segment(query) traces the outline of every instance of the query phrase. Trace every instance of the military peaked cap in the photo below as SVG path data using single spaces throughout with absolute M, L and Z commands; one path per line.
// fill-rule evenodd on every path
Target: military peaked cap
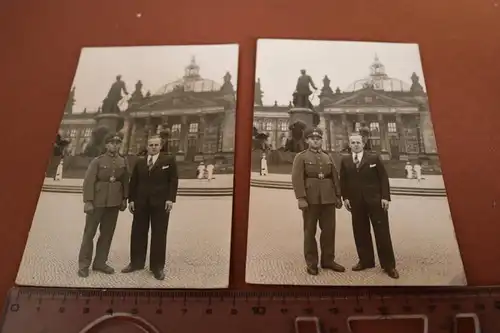
M 110 133 L 108 134 L 107 134 L 104 140 L 104 141 L 106 144 L 111 142 L 113 141 L 122 143 L 121 142 L 123 141 L 121 133 Z
M 306 139 L 312 137 L 317 137 L 322 138 L 323 136 L 323 131 L 319 128 L 312 128 L 314 129 L 309 129 L 305 131 L 304 135 Z

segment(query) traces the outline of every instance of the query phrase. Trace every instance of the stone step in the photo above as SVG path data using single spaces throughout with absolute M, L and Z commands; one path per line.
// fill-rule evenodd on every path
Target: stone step
M 419 196 L 436 197 L 446 197 L 447 195 L 445 189 L 431 188 L 420 188 L 398 187 L 391 187 L 391 194 L 394 195 Z M 260 188 L 279 189 L 293 190 L 291 182 L 279 181 L 253 180 L 251 180 L 251 186 Z
M 180 196 L 233 196 L 233 188 L 179 188 L 177 195 Z M 42 192 L 82 194 L 82 187 L 74 185 L 42 185 Z

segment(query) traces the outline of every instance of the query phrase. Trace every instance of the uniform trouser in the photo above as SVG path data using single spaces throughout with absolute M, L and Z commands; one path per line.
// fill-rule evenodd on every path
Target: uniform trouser
M 153 205 L 146 204 L 144 205 L 136 205 L 132 225 L 130 250 L 131 254 L 131 266 L 135 268 L 144 268 L 145 264 L 147 250 L 149 230 L 151 225 L 151 238 L 149 266 L 152 271 L 157 270 L 163 270 L 165 265 L 166 257 L 166 243 L 169 215 L 165 209 L 165 205 Z
M 317 267 L 318 263 L 318 251 L 316 239 L 316 233 L 318 221 L 321 232 L 320 237 L 321 259 L 321 263 L 325 265 L 330 265 L 334 261 L 335 253 L 335 206 L 332 204 L 309 204 L 308 208 L 303 211 L 304 233 L 304 254 L 306 263 L 308 267 Z
M 89 267 L 92 261 L 93 254 L 94 240 L 98 227 L 99 229 L 99 236 L 96 247 L 96 252 L 93 266 L 97 267 L 105 265 L 107 261 L 116 226 L 119 211 L 119 207 L 98 207 L 90 214 L 86 213 L 86 219 L 81 246 L 79 254 L 79 268 L 81 269 Z
M 353 232 L 359 260 L 363 266 L 370 267 L 375 265 L 374 252 L 370 224 L 373 228 L 380 264 L 383 269 L 391 269 L 395 268 L 395 259 L 390 232 L 388 214 L 381 206 L 380 200 L 371 203 L 361 200 L 362 201 L 351 202 L 352 208 L 352 212 Z

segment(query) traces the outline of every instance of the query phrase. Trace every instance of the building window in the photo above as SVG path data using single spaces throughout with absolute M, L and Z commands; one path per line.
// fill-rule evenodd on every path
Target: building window
M 391 133 L 397 133 L 397 127 L 395 122 L 389 122 L 388 125 L 388 132 Z
M 198 128 L 199 124 L 197 123 L 191 123 L 189 126 L 189 133 L 198 133 Z
M 71 138 L 75 138 L 77 135 L 77 129 L 71 129 L 69 135 Z
M 365 99 L 365 103 L 372 103 L 373 99 L 371 96 L 366 96 Z
M 370 131 L 373 136 L 379 136 L 380 132 L 379 122 L 371 122 L 369 126 L 370 126 Z
M 273 121 L 271 120 L 266 120 L 265 123 L 265 129 L 266 131 L 270 131 L 273 130 Z
M 356 122 L 354 127 L 354 131 L 356 132 L 360 132 L 359 131 L 361 125 L 360 122 Z
M 288 121 L 288 120 L 281 119 L 278 123 L 279 131 L 288 131 L 288 126 L 289 128 Z
M 92 128 L 86 128 L 84 131 L 84 137 L 90 137 L 92 134 Z
M 171 132 L 172 137 L 178 137 L 180 136 L 181 128 L 181 124 L 173 124 L 171 128 L 171 130 L 172 134 Z

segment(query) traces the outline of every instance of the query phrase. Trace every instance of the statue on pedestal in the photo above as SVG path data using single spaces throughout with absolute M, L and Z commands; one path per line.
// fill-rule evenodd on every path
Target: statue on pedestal
M 310 86 L 315 90 L 318 90 L 314 83 L 310 75 L 307 74 L 305 69 L 301 69 L 301 75 L 297 81 L 296 89 L 293 95 L 293 105 L 298 108 L 307 108 L 313 110 L 315 109 L 309 99 L 309 97 L 312 93 Z
M 61 132 L 58 132 L 56 136 L 56 139 L 54 143 L 53 150 L 53 156 L 63 156 L 64 151 L 67 146 L 71 143 L 71 140 L 63 137 Z
M 291 137 L 287 141 L 285 145 L 285 151 L 297 153 L 307 149 L 308 146 L 304 137 L 304 132 L 308 126 L 306 124 L 300 121 L 296 121 L 296 122 L 290 125 L 289 128 L 291 132 Z
M 125 82 L 121 80 L 121 75 L 118 75 L 115 82 L 112 85 L 109 91 L 107 97 L 103 101 L 102 109 L 102 113 L 107 114 L 116 114 L 120 113 L 119 102 L 123 99 L 122 92 L 123 91 L 125 95 L 128 95 L 128 92 L 126 88 Z
M 85 156 L 93 157 L 97 157 L 103 153 L 105 149 L 104 144 L 104 139 L 110 131 L 107 126 L 97 126 L 92 132 L 90 141 L 86 147 L 84 153 Z
M 260 151 L 265 152 L 270 149 L 270 145 L 267 141 L 269 136 L 268 134 L 259 132 L 257 128 L 254 125 L 252 133 L 252 150 L 262 150 Z

